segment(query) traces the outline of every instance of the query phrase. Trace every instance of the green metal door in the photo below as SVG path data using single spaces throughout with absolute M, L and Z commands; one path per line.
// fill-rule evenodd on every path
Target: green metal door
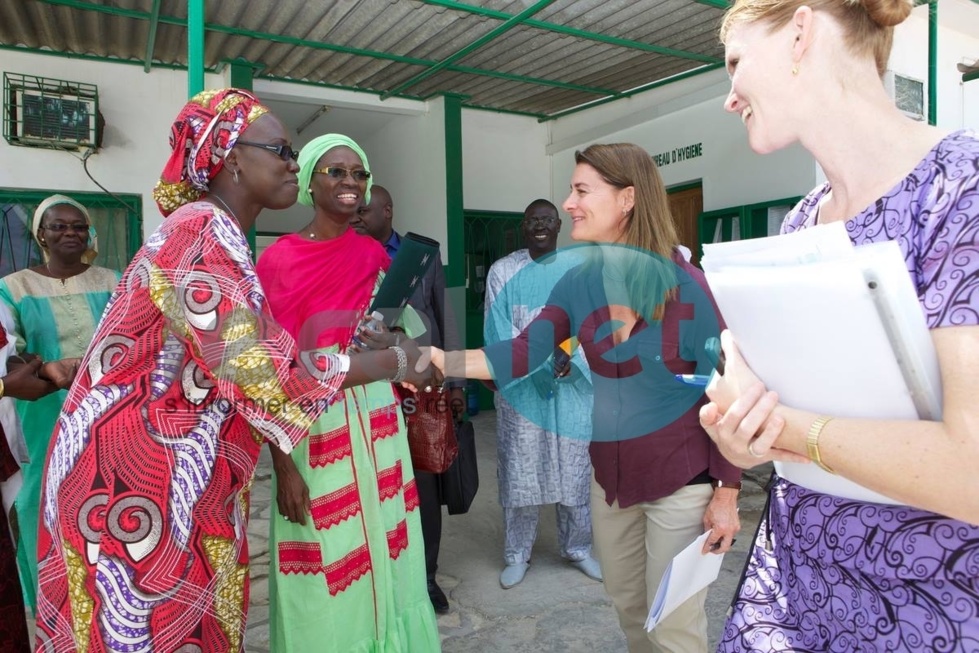
M 466 277 L 466 348 L 478 348 L 484 344 L 483 337 L 486 279 L 490 266 L 497 260 L 524 247 L 521 229 L 522 213 L 479 211 L 464 211 L 464 230 Z M 480 384 L 480 409 L 493 408 L 493 397 L 490 391 Z

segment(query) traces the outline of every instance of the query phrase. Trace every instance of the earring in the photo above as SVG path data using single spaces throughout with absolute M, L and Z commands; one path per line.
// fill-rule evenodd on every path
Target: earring
M 798 75 L 799 71 L 799 69 L 798 65 L 794 65 L 791 70 L 792 74 L 794 75 Z
M 237 169 L 233 169 L 232 171 L 233 175 L 233 180 L 236 185 L 240 184 L 239 183 L 239 173 Z

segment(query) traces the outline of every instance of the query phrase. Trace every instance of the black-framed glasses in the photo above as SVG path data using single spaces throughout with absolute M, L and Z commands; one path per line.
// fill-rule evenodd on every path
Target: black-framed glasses
M 290 145 L 277 145 L 237 140 L 235 145 L 243 145 L 261 148 L 274 153 L 284 161 L 295 160 L 298 158 L 298 151 L 293 149 Z
M 88 224 L 77 224 L 51 223 L 53 224 L 42 225 L 42 228 L 49 230 L 56 233 L 63 233 L 69 230 L 73 231 L 76 233 L 88 233 L 90 228 Z
M 551 216 L 532 216 L 523 218 L 523 223 L 528 226 L 533 227 L 537 226 L 550 227 L 555 225 L 561 220 L 557 217 Z
M 324 174 L 332 178 L 337 180 L 345 178 L 349 174 L 356 182 L 363 183 L 371 179 L 371 172 L 361 169 L 348 169 L 340 167 L 331 166 L 331 167 L 322 168 L 313 170 L 314 173 Z

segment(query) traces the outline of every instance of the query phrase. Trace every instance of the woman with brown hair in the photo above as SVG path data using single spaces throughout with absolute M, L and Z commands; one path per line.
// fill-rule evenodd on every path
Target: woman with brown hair
M 709 373 L 711 367 L 704 350 L 705 341 L 719 332 L 719 320 L 702 274 L 682 256 L 661 178 L 649 154 L 633 144 L 598 144 L 577 153 L 570 194 L 562 206 L 572 218 L 572 239 L 592 244 L 583 250 L 586 262 L 568 272 L 555 287 L 539 316 L 515 339 L 462 353 L 433 350 L 433 363 L 451 376 L 493 380 L 500 388 L 538 368 L 562 341 L 576 335 L 583 348 L 591 371 L 594 390 L 593 428 L 590 455 L 594 469 L 591 502 L 594 543 L 608 593 L 613 601 L 632 653 L 651 651 L 703 651 L 707 648 L 706 589 L 690 599 L 647 634 L 643 625 L 662 574 L 673 556 L 707 530 L 713 530 L 703 549 L 717 553 L 727 552 L 740 526 L 736 507 L 741 472 L 722 457 L 698 422 L 698 409 L 706 402 L 702 389 L 677 382 L 676 374 Z

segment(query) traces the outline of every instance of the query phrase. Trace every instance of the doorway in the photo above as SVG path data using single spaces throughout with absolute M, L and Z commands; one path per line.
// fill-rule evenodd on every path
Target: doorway
M 703 193 L 702 182 L 698 182 L 667 189 L 671 213 L 676 226 L 680 242 L 692 252 L 691 262 L 695 265 L 699 265 L 700 247 L 698 233 L 698 219 L 703 210 Z

